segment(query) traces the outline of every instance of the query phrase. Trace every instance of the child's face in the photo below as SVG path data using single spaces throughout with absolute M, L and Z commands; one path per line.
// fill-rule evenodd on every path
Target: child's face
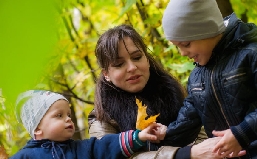
M 203 66 L 206 65 L 210 58 L 212 54 L 212 52 L 218 41 L 220 39 L 218 35 L 217 37 L 193 41 L 185 41 L 181 42 L 177 41 L 171 41 L 172 43 L 178 47 L 180 52 L 182 56 L 188 56 L 189 58 L 194 60 L 194 62 L 198 62 L 199 64 Z
M 70 139 L 73 135 L 75 131 L 74 124 L 71 119 L 71 110 L 69 104 L 66 100 L 58 100 L 51 106 L 42 119 L 39 124 L 36 130 L 35 129 L 36 138 L 37 140 L 44 139 L 48 139 L 54 141 L 64 141 Z
M 126 37 L 125 39 L 124 37 L 125 46 L 122 40 L 119 43 L 118 50 L 119 54 L 119 58 L 111 63 L 108 68 L 108 71 L 103 71 L 104 75 L 109 77 L 112 83 L 116 86 L 128 92 L 135 93 L 140 91 L 144 88 L 148 81 L 150 74 L 149 68 L 150 66 L 148 59 L 146 57 L 145 53 L 136 46 L 132 40 L 128 37 Z

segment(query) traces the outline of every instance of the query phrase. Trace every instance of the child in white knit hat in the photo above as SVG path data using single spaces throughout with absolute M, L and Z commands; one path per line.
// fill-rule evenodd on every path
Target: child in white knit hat
M 141 131 L 138 130 L 134 131 L 132 130 L 118 134 L 107 135 L 100 140 L 93 138 L 75 141 L 71 139 L 75 131 L 74 124 L 71 119 L 71 111 L 68 100 L 62 95 L 48 91 L 38 90 L 31 90 L 24 93 L 19 96 L 16 104 L 18 109 L 20 108 L 20 117 L 23 124 L 33 139 L 29 140 L 26 146 L 10 158 L 13 159 L 48 159 L 52 158 L 57 159 L 76 159 L 95 158 L 100 159 L 104 158 L 117 159 L 129 157 L 136 151 L 145 145 L 145 140 L 156 140 L 157 138 L 155 134 L 153 134 L 162 124 L 153 123 L 145 129 Z
M 209 138 L 217 136 L 222 137 L 212 151 L 220 158 L 227 157 L 234 157 L 243 156 L 240 158 L 257 158 L 257 61 L 257 28 L 255 24 L 242 22 L 234 13 L 223 19 L 222 15 L 215 0 L 171 0 L 164 12 L 162 22 L 165 38 L 178 47 L 181 55 L 186 56 L 193 60 L 196 66 L 189 76 L 188 83 L 188 96 L 184 101 L 184 105 L 181 109 L 176 122 L 170 124 L 168 128 L 166 136 L 174 136 L 175 141 L 171 144 L 180 140 L 187 140 L 187 136 L 183 136 L 182 130 L 185 131 L 196 130 L 203 124 Z M 191 135 L 196 135 L 197 133 Z

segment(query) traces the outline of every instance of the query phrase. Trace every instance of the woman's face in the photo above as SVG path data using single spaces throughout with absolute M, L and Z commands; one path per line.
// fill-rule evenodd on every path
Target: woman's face
M 149 71 L 150 65 L 148 60 L 146 57 L 144 52 L 135 45 L 133 41 L 128 37 L 124 37 L 124 43 L 121 39 L 119 42 L 118 50 L 119 58 L 114 61 L 111 62 L 109 66 L 107 71 L 103 69 L 103 73 L 106 79 L 108 79 L 117 87 L 125 91 L 132 93 L 140 92 L 145 86 L 146 85 L 150 75 L 150 69 Z

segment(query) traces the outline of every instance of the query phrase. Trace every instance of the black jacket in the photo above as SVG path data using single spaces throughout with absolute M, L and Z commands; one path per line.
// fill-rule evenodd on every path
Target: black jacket
M 224 33 L 222 38 L 214 49 L 212 56 L 208 63 L 204 66 L 196 65 L 195 69 L 191 72 L 188 82 L 188 96 L 185 100 L 176 122 L 171 123 L 168 128 L 167 134 L 167 138 L 172 145 L 184 146 L 182 141 L 192 142 L 187 139 L 186 132 L 192 132 L 192 135 L 197 136 L 197 131 L 203 123 L 208 137 L 213 137 L 212 132 L 214 130 L 224 130 L 230 128 L 241 146 L 248 151 L 246 158 L 257 158 L 257 74 L 257 29 L 256 25 L 248 23 L 244 23 L 235 16 L 235 13 L 225 18 L 225 20 L 229 19 L 228 25 Z

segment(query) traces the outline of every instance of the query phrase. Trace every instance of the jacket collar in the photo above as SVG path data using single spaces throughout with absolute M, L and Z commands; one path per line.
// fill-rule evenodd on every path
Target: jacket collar
M 68 146 L 73 140 L 71 139 L 61 142 L 57 142 L 46 139 L 38 140 L 30 139 L 32 140 L 29 140 L 27 144 L 24 148 L 29 148 L 40 147 L 46 149 L 51 149 L 53 157 L 54 158 L 58 159 L 62 158 L 59 156 L 61 153 L 63 159 L 67 159 L 65 157 L 65 151 L 64 153 L 63 148 Z

